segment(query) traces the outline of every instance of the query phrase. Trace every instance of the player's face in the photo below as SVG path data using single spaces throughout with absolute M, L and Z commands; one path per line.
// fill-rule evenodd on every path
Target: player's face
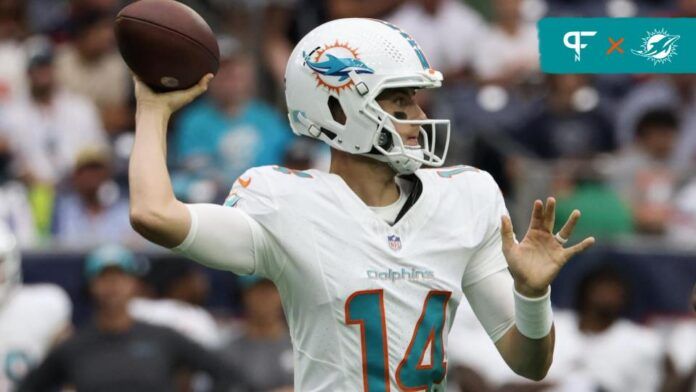
M 416 90 L 412 88 L 388 89 L 377 97 L 377 101 L 383 110 L 400 120 L 422 120 L 427 118 L 425 114 L 415 100 Z M 405 145 L 410 146 L 420 146 L 420 126 L 413 124 L 403 124 L 395 123 L 397 133 L 400 135 Z

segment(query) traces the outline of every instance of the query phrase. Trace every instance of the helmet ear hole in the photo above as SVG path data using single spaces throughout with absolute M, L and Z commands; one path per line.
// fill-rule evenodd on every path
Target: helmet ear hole
M 378 141 L 378 145 L 382 148 L 386 150 L 390 150 L 393 145 L 393 141 L 392 134 L 384 130 L 380 132 L 380 133 Z
M 328 106 L 333 119 L 338 123 L 345 126 L 347 120 L 345 112 L 342 107 L 339 100 L 333 96 L 329 96 L 328 101 Z

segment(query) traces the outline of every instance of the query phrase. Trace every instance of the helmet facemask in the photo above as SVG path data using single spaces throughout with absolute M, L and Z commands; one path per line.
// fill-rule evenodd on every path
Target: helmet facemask
M 419 120 L 410 120 L 398 118 L 382 109 L 375 100 L 368 104 L 369 110 L 364 113 L 378 124 L 373 145 L 375 153 L 364 154 L 370 157 L 389 164 L 398 174 L 410 174 L 416 171 L 423 165 L 437 167 L 442 166 L 446 158 L 449 141 L 450 124 L 448 120 L 429 119 Z M 419 125 L 419 144 L 415 146 L 407 145 L 397 130 L 397 126 L 412 126 Z M 441 148 L 442 152 L 437 154 L 438 144 L 437 134 L 444 132 L 444 143 Z
M 433 87 L 432 81 L 426 79 L 414 85 L 407 84 L 413 82 L 413 78 L 396 78 L 385 80 L 382 87 L 376 90 L 365 102 L 365 106 L 359 112 L 377 125 L 373 142 L 373 150 L 365 155 L 377 160 L 388 163 L 397 174 L 411 174 L 417 170 L 423 165 L 437 167 L 444 165 L 449 144 L 450 132 L 450 121 L 442 119 L 411 119 L 399 118 L 383 109 L 377 101 L 378 96 L 388 90 L 411 88 L 415 89 Z M 412 126 L 416 124 L 419 128 L 418 146 L 407 145 L 396 129 L 400 126 Z M 438 138 L 438 133 L 445 133 Z

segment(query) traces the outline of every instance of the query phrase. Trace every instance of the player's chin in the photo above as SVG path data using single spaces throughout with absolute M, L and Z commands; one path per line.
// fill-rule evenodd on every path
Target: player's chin
M 405 147 L 412 149 L 415 149 L 422 148 L 417 137 L 415 138 L 407 138 L 404 142 Z

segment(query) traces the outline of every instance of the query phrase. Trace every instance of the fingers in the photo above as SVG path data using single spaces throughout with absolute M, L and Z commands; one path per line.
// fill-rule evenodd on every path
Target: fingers
M 544 211 L 543 218 L 543 222 L 544 228 L 550 232 L 552 232 L 554 227 L 555 221 L 556 200 L 552 197 L 548 197 L 546 203 Z M 566 238 L 568 237 L 563 237 Z
M 565 249 L 564 252 L 566 256 L 566 261 L 578 254 L 588 249 L 595 244 L 595 237 L 588 237 L 581 242 L 571 247 Z
M 569 218 L 561 229 L 558 233 L 560 237 L 566 239 L 570 238 L 575 227 L 581 216 L 580 210 L 575 209 L 571 214 Z
M 196 97 L 204 93 L 208 88 L 210 82 L 214 76 L 213 74 L 207 74 L 201 78 L 197 84 L 185 92 L 185 93 L 191 100 Z
M 514 233 L 512 223 L 510 217 L 504 214 L 501 218 L 501 234 L 503 249 L 504 253 L 506 253 L 511 249 L 515 242 L 514 237 Z
M 544 229 L 543 222 L 543 204 L 541 200 L 535 200 L 533 207 L 532 214 L 530 222 L 530 229 Z
M 198 83 L 197 86 L 198 87 L 202 89 L 201 93 L 207 90 L 210 82 L 214 77 L 214 75 L 210 73 L 205 75 L 204 75 Z
M 136 99 L 139 102 L 137 103 L 152 102 L 156 100 L 156 96 L 155 92 L 136 75 L 132 74 Z

